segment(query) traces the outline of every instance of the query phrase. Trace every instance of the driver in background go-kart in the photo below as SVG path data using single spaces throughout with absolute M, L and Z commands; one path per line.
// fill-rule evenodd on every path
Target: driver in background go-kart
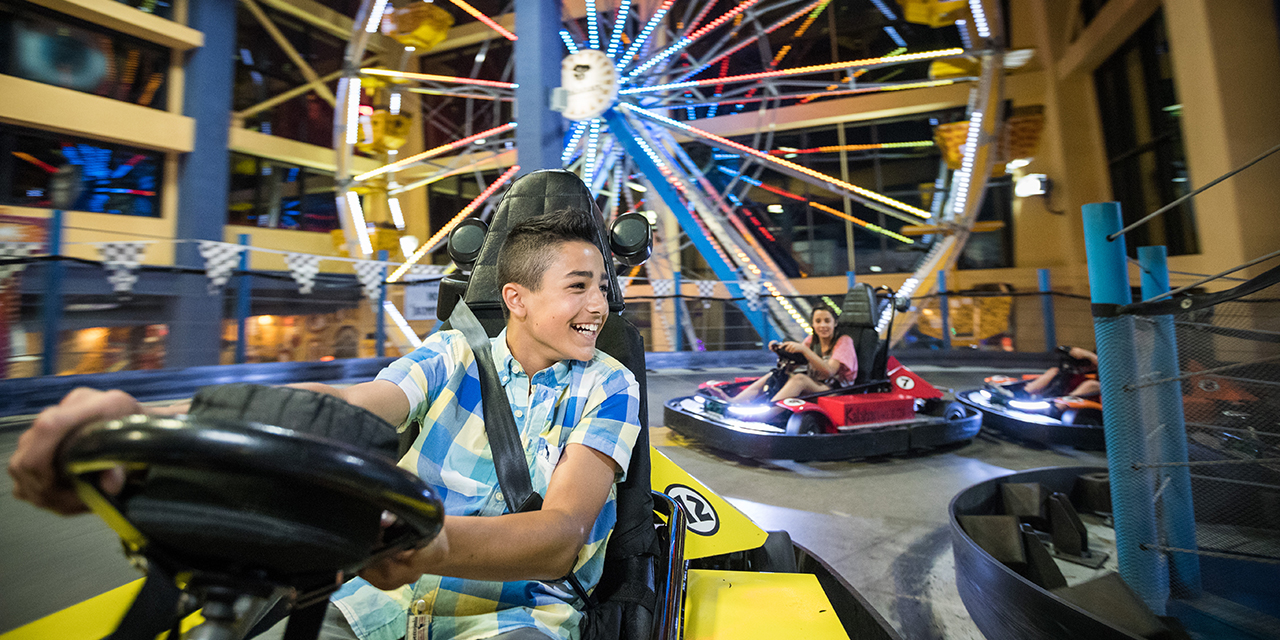
M 793 373 L 771 398 L 770 402 L 828 390 L 832 388 L 851 385 L 857 376 L 858 362 L 856 351 L 852 339 L 848 336 L 842 336 L 837 340 L 833 340 L 836 323 L 834 314 L 826 307 L 814 307 L 809 321 L 815 333 L 805 338 L 801 344 L 793 341 L 780 342 L 772 341 L 769 346 L 773 350 L 802 355 L 807 362 L 808 371 Z M 719 399 L 736 404 L 747 403 L 755 400 L 772 376 L 764 375 L 732 397 L 715 386 L 706 386 L 706 391 Z M 813 339 L 816 335 L 818 339 L 818 350 L 813 350 Z
M 587 211 L 569 210 L 534 217 L 511 227 L 497 262 L 508 325 L 492 343 L 494 359 L 530 460 L 533 489 L 545 497 L 541 510 L 511 514 L 501 495 L 483 424 L 478 374 L 470 348 L 460 331 L 438 332 L 417 349 L 386 367 L 375 380 L 340 389 L 312 382 L 296 386 L 338 396 L 402 427 L 420 419 L 423 429 L 399 465 L 419 475 L 444 500 L 446 516 L 441 534 L 425 547 L 404 552 L 370 566 L 332 595 L 321 638 L 396 640 L 405 636 L 409 610 L 429 614 L 430 638 L 517 640 L 576 637 L 584 606 L 565 579 L 572 572 L 589 593 L 600 579 L 607 541 L 616 522 L 615 483 L 622 480 L 638 433 L 639 385 L 630 371 L 594 346 L 608 311 L 605 260 L 595 242 L 598 221 Z M 38 416 L 9 462 L 16 497 L 67 515 L 86 510 L 69 487 L 60 483 L 53 463 L 58 443 L 75 428 L 90 422 L 144 412 L 138 401 L 120 391 L 102 392 L 81 388 Z M 104 489 L 118 491 L 124 479 L 118 470 L 103 482 Z M 259 637 L 282 636 L 283 622 Z
M 1079 347 L 1062 346 L 1058 348 L 1069 357 L 1082 363 L 1091 363 L 1084 370 L 1073 372 L 1059 385 L 1053 385 L 1061 372 L 1060 367 L 1051 367 L 1037 378 L 1027 383 L 1024 387 L 1025 392 L 1033 396 L 1039 396 L 1046 392 L 1056 395 L 1079 398 L 1092 397 L 1100 394 L 1100 384 L 1096 377 L 1090 377 L 1089 374 L 1097 371 L 1098 359 L 1095 353 Z M 1061 390 L 1056 393 L 1054 387 Z

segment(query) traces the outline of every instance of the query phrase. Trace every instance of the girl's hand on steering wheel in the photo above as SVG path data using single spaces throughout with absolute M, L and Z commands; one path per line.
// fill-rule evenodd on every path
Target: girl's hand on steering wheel
M 801 353 L 805 347 L 801 344 L 793 341 L 787 341 L 780 344 L 781 349 L 790 353 Z

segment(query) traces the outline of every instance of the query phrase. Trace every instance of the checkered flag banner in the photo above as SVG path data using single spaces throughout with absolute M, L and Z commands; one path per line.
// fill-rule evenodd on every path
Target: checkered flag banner
M 42 243 L 30 242 L 19 242 L 7 241 L 0 243 L 0 259 L 14 259 L 25 258 L 36 252 Z M 0 284 L 4 283 L 9 277 L 21 272 L 29 263 L 9 263 L 0 265 Z
M 209 279 L 208 290 L 209 295 L 217 295 L 229 279 L 233 270 L 237 267 L 241 253 L 247 249 L 245 246 L 215 241 L 207 241 L 201 240 L 199 244 L 199 253 L 205 260 L 206 274 Z
M 751 282 L 745 281 L 740 283 L 741 288 L 747 305 L 749 310 L 758 312 L 761 308 L 761 304 L 759 300 L 759 295 L 761 284 L 758 282 Z
M 650 279 L 654 297 L 664 297 L 671 296 L 674 291 L 674 283 L 673 279 Z
M 117 293 L 126 293 L 131 292 L 139 277 L 134 273 L 143 260 L 145 252 L 145 242 L 105 242 L 96 244 L 96 248 L 110 274 L 107 279 L 113 286 L 113 291 Z
M 378 301 L 382 284 L 384 280 L 384 271 L 387 266 L 385 262 L 362 260 L 353 262 L 353 268 L 356 272 L 365 294 L 369 301 L 376 305 Z
M 712 298 L 714 294 L 716 281 L 712 280 L 698 280 L 693 282 L 695 282 L 697 286 L 699 296 L 703 298 L 702 303 L 703 308 L 710 308 L 710 301 L 706 298 Z
M 632 278 L 625 276 L 617 276 L 616 279 L 619 296 L 625 298 L 626 292 Z
M 291 276 L 299 286 L 299 294 L 309 294 L 313 292 L 316 277 L 318 273 L 321 256 L 311 254 L 287 253 L 284 259 L 290 271 Z

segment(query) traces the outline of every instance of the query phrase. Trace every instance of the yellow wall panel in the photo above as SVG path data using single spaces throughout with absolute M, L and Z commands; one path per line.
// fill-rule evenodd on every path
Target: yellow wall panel
M 164 151 L 191 152 L 194 141 L 194 120 L 188 117 L 63 88 L 0 74 L 0 95 L 21 98 L 0 100 L 0 122 L 80 136 L 142 148 Z

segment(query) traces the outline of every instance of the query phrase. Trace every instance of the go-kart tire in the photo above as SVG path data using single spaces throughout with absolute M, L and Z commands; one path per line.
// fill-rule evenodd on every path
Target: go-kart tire
M 749 552 L 752 570 L 760 572 L 797 573 L 796 553 L 788 532 L 784 531 L 770 531 L 765 542 L 761 547 Z
M 812 435 L 826 433 L 830 430 L 830 422 L 826 417 L 815 411 L 807 411 L 791 415 L 788 419 L 785 434 L 794 436 L 801 435 Z
M 964 405 L 957 401 L 953 401 L 946 404 L 939 415 L 949 421 L 954 420 L 962 419 L 967 416 L 967 411 Z
M 1060 421 L 1064 424 L 1086 426 L 1102 426 L 1102 421 L 1100 413 L 1096 410 L 1090 409 L 1076 410 L 1078 409 L 1067 409 L 1061 414 Z

